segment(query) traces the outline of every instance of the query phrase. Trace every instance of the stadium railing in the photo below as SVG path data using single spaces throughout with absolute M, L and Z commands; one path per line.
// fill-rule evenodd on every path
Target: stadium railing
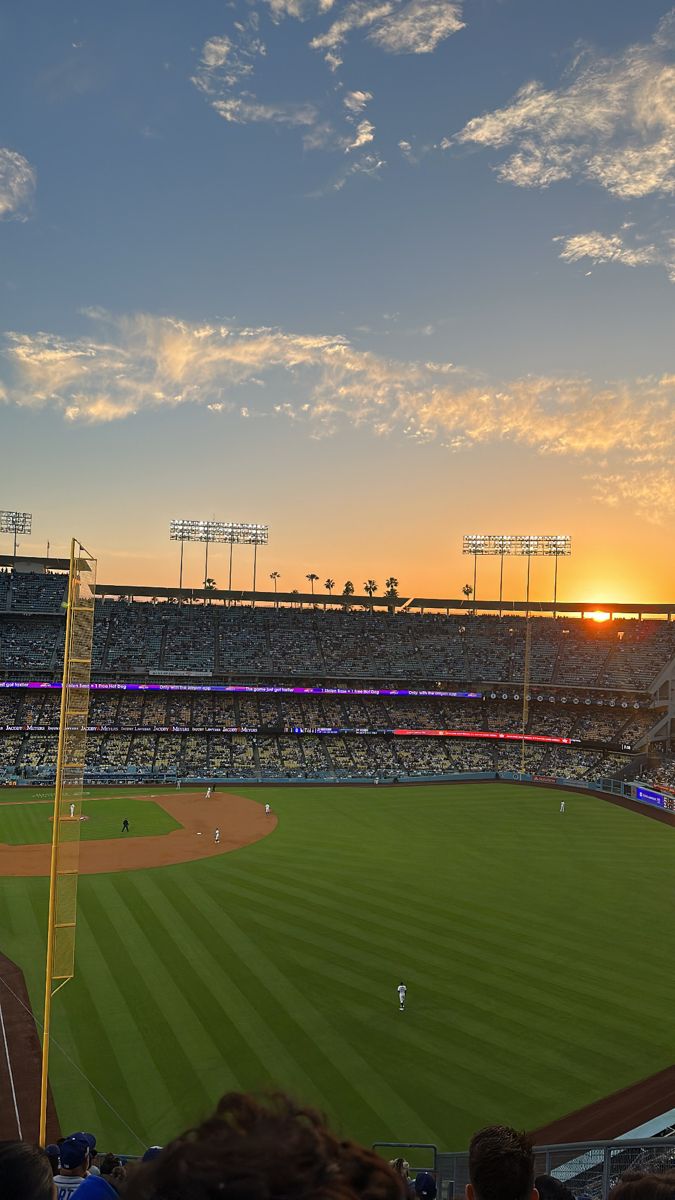
M 655 1137 L 648 1139 L 619 1138 L 615 1140 L 542 1145 L 535 1147 L 535 1175 L 550 1174 L 562 1182 L 574 1195 L 589 1197 L 593 1200 L 607 1200 L 609 1193 L 624 1172 L 659 1173 L 675 1168 L 675 1137 Z M 374 1143 L 373 1148 L 384 1157 L 391 1158 L 400 1156 L 409 1158 L 412 1172 L 424 1169 L 435 1174 L 439 1200 L 450 1200 L 454 1197 L 463 1198 L 465 1186 L 468 1181 L 468 1152 L 440 1152 L 435 1145 L 424 1146 L 413 1143 Z

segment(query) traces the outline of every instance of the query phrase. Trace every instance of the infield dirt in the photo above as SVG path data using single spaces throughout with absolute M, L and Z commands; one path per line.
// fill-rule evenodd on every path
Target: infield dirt
M 134 838 L 132 828 L 128 838 L 83 841 L 80 846 L 79 874 L 93 874 L 131 871 L 178 864 L 207 858 L 226 853 L 262 839 L 273 831 L 277 824 L 276 816 L 265 814 L 263 805 L 245 797 L 229 793 L 216 793 L 207 801 L 203 792 L 149 795 L 146 799 L 160 806 L 180 824 L 181 828 L 166 834 Z M 17 846 L 0 845 L 0 876 L 19 877 L 49 876 L 50 846 L 46 844 Z M 216 843 L 214 837 L 216 828 L 220 830 L 220 842 Z

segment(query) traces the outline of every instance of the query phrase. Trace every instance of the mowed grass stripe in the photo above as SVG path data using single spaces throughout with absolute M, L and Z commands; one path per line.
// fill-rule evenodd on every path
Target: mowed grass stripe
M 187 900 L 178 883 L 165 873 L 161 883 L 170 895 L 174 890 L 182 911 L 177 935 L 190 947 L 186 952 L 199 980 L 210 980 L 210 986 L 218 988 L 218 1008 L 222 1031 L 223 1054 L 231 1061 L 240 1061 L 248 1086 L 279 1085 L 280 1080 L 299 1095 L 320 1099 L 324 1094 L 311 1073 L 316 1064 L 316 1077 L 324 1083 L 332 1065 L 322 1057 L 319 1048 L 306 1038 L 299 1027 L 296 1039 L 304 1040 L 299 1053 L 289 1051 L 285 1020 L 274 995 L 253 975 L 247 964 L 248 953 L 243 959 L 223 932 L 218 914 L 205 915 L 200 888 L 192 888 Z M 238 1035 L 238 1041 L 232 1042 L 232 1030 Z
M 602 959 L 596 958 L 583 983 L 563 974 L 569 963 L 569 952 L 554 953 L 548 942 L 521 943 L 517 967 L 505 946 L 503 932 L 495 920 L 492 937 L 486 928 L 482 936 L 465 929 L 461 921 L 450 925 L 448 912 L 443 923 L 439 916 L 436 930 L 426 931 L 430 922 L 427 907 L 423 899 L 410 903 L 406 920 L 379 913 L 376 917 L 366 905 L 356 905 L 353 898 L 342 905 L 339 916 L 334 916 L 338 899 L 336 895 L 333 904 L 316 900 L 309 915 L 302 907 L 302 888 L 285 883 L 276 890 L 257 884 L 247 887 L 233 877 L 228 886 L 249 901 L 252 916 L 264 905 L 260 921 L 278 921 L 282 912 L 290 927 L 307 927 L 321 940 L 324 925 L 331 931 L 336 952 L 344 945 L 346 954 L 356 958 L 359 946 L 376 962 L 378 957 L 397 950 L 397 960 L 410 971 L 405 948 L 401 957 L 401 947 L 414 946 L 416 956 L 425 955 L 432 959 L 445 955 L 451 959 L 456 978 L 463 978 L 467 987 L 489 985 L 491 992 L 502 999 L 521 1000 L 526 993 L 534 1005 L 539 1001 L 543 1016 L 547 1018 L 551 1010 L 573 1007 L 585 1008 L 590 997 L 604 1001 L 607 1026 L 617 1033 L 633 1032 L 634 1013 L 642 1010 L 644 999 L 640 981 L 633 980 L 631 986 L 613 958 L 606 960 L 604 975 Z M 552 970 L 560 970 L 561 976 L 553 991 L 547 982 Z M 663 979 L 664 1004 L 668 993 L 668 981 Z M 522 916 L 513 923 L 522 931 Z
M 208 1095 L 196 1070 L 184 1047 L 185 1035 L 183 1025 L 186 1020 L 195 1028 L 189 1011 L 182 1006 L 180 994 L 171 977 L 163 968 L 153 947 L 153 937 L 158 935 L 157 928 L 143 929 L 134 914 L 135 872 L 128 876 L 98 877 L 99 887 L 90 886 L 86 899 L 97 933 L 113 956 L 130 997 L 136 1020 L 157 1073 L 162 1078 L 169 1060 L 174 1083 L 194 1112 L 204 1111 L 208 1106 Z M 124 1055 L 128 1083 L 138 1097 L 144 1093 L 144 1079 L 134 1056 Z M 155 1114 L 145 1111 L 144 1128 L 152 1128 Z M 175 946 L 176 970 L 181 968 L 180 948 Z M 126 883 L 125 895 L 121 895 L 117 888 L 120 878 Z
M 241 961 L 247 962 L 259 988 L 272 991 L 277 1010 L 277 1018 L 280 1028 L 284 1017 L 287 1029 L 296 1026 L 326 1055 L 336 1074 L 365 1101 L 374 1112 L 388 1112 L 392 1130 L 403 1130 L 414 1118 L 412 1110 L 400 1094 L 389 1086 L 379 1074 L 377 1064 L 363 1058 L 307 998 L 282 967 L 277 955 L 268 955 L 259 942 L 255 942 L 245 929 L 246 914 L 218 906 L 206 895 L 201 910 L 223 929 L 226 939 Z M 434 1130 L 429 1129 L 426 1137 L 436 1137 Z M 335 1108 L 335 1096 L 330 1107 Z M 341 1001 L 335 996 L 336 1006 Z
M 223 949 L 231 977 L 248 998 L 248 1007 L 256 1012 L 258 1020 L 267 1026 L 266 1040 L 283 1038 L 284 1054 L 271 1057 L 270 1062 L 274 1063 L 272 1078 L 274 1085 L 297 1089 L 297 1094 L 333 1112 L 348 1111 L 363 1120 L 376 1121 L 378 1109 L 368 1104 L 359 1085 L 355 1083 L 350 1087 L 338 1062 L 327 1052 L 322 1040 L 317 1040 L 307 1028 L 303 1004 L 285 1005 L 279 1001 L 279 989 L 267 977 L 267 972 L 255 970 L 255 965 L 263 952 L 259 944 L 255 954 L 248 943 L 243 943 L 236 930 L 234 939 L 223 926 L 221 905 L 212 906 L 209 900 L 209 912 L 205 911 L 203 902 L 193 916 L 196 922 L 203 930 L 205 919 L 217 939 L 219 935 L 226 943 Z M 337 1096 L 349 1107 L 337 1106 Z M 386 1129 L 386 1136 L 394 1136 L 394 1129 Z

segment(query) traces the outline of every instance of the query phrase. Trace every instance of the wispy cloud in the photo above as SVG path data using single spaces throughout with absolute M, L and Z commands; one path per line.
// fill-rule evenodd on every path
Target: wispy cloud
M 36 180 L 36 172 L 26 158 L 14 150 L 0 147 L 0 220 L 27 220 L 31 212 Z
M 411 0 L 382 21 L 369 35 L 370 40 L 382 49 L 395 54 L 411 53 L 420 54 L 433 52 L 441 41 L 465 28 L 462 18 L 462 5 L 448 0 Z
M 675 87 L 673 81 L 672 53 L 675 46 L 675 9 L 662 19 L 651 42 L 629 46 L 622 54 L 610 57 L 588 52 L 578 57 L 567 80 L 557 89 L 546 89 L 537 81 L 525 83 L 508 106 L 471 119 L 454 137 L 445 139 L 441 145 L 468 144 L 499 149 L 513 147 L 511 155 L 497 168 L 500 179 L 522 187 L 546 187 L 558 181 L 573 178 L 594 182 L 620 198 L 675 194 Z
M 357 90 L 347 92 L 343 98 L 343 103 L 345 107 L 350 113 L 355 114 L 361 113 L 366 104 L 373 99 L 371 92 Z
M 665 267 L 672 281 L 675 282 L 675 239 L 669 238 L 663 247 L 652 244 L 629 244 L 620 233 L 605 235 L 595 230 L 588 233 L 555 239 L 563 244 L 559 257 L 568 262 L 577 262 L 587 259 L 595 264 L 617 263 L 631 267 L 658 265 Z
M 398 435 L 420 442 L 435 440 L 449 449 L 467 451 L 485 444 L 509 443 L 524 446 L 536 454 L 569 457 L 601 500 L 631 504 L 650 520 L 675 512 L 675 489 L 671 465 L 675 451 L 675 375 L 596 385 L 579 378 L 526 377 L 494 383 L 460 370 L 447 362 L 402 361 L 358 350 L 344 336 L 306 335 L 265 328 L 242 329 L 218 324 L 195 324 L 147 315 L 116 319 L 94 312 L 94 336 L 69 341 L 52 333 L 7 335 L 6 402 L 33 408 L 52 407 L 71 421 L 104 422 L 127 417 L 139 411 L 194 404 L 222 413 L 245 408 L 250 415 L 285 416 L 306 424 L 312 436 L 328 436 L 346 422 L 379 436 Z M 262 381 L 276 385 L 247 395 L 245 405 L 232 399 L 235 388 Z M 266 398 L 284 389 L 294 397 L 274 403 Z

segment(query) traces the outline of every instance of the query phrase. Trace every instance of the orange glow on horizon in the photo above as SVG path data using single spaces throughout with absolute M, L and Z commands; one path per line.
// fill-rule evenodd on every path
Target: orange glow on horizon
M 597 611 L 586 614 L 587 618 L 597 623 L 603 623 L 610 620 L 611 614 L 605 611 Z

